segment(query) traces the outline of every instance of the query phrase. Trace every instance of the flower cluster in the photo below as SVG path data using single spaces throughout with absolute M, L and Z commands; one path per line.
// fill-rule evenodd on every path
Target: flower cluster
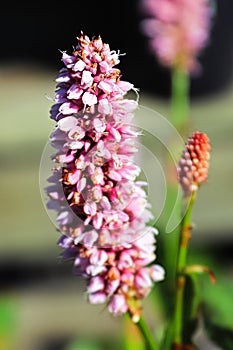
M 60 246 L 65 249 L 63 255 L 64 259 L 74 259 L 75 273 L 88 278 L 87 292 L 89 303 L 94 304 L 108 302 L 108 310 L 113 314 L 117 316 L 121 315 L 127 312 L 131 315 L 134 322 L 139 320 L 141 312 L 141 305 L 140 300 L 148 295 L 154 283 L 160 281 L 164 278 L 164 271 L 161 266 L 155 264 L 147 266 L 155 260 L 154 247 L 155 239 L 153 231 L 131 243 L 127 247 L 123 246 L 104 248 L 93 246 L 89 248 L 85 245 L 77 245 L 72 237 L 63 235 L 59 242 Z
M 206 45 L 209 39 L 210 25 L 211 23 L 212 11 L 209 0 L 142 0 L 142 5 L 143 9 L 150 17 L 142 21 L 142 27 L 143 31 L 150 39 L 150 45 L 152 50 L 157 56 L 161 64 L 168 67 L 172 67 L 191 72 L 198 70 L 197 56 Z
M 139 301 L 147 295 L 152 286 L 152 281 L 162 280 L 164 276 L 163 268 L 152 264 L 155 259 L 155 235 L 157 231 L 147 223 L 153 218 L 143 187 L 147 184 L 136 180 L 141 170 L 134 162 L 134 156 L 137 151 L 136 142 L 139 133 L 130 124 L 138 105 L 136 101 L 124 98 L 125 94 L 134 87 L 130 83 L 120 80 L 120 70 L 113 67 L 119 62 L 119 53 L 110 50 L 109 46 L 103 43 L 101 37 L 91 40 L 82 34 L 72 55 L 63 52 L 62 59 L 65 67 L 60 70 L 57 80 L 57 86 L 55 98 L 56 102 L 51 109 L 51 118 L 56 121 L 56 126 L 51 135 L 51 143 L 57 152 L 52 156 L 57 165 L 53 171 L 47 191 L 49 197 L 48 208 L 56 210 L 58 228 L 64 234 L 58 244 L 65 249 L 64 256 L 74 259 L 76 271 L 88 280 L 88 298 L 90 303 L 99 303 L 108 302 L 109 311 L 115 315 L 119 315 L 129 311 L 135 321 L 139 320 L 141 307 Z
M 210 146 L 209 139 L 207 135 L 196 130 L 188 140 L 185 149 L 179 162 L 178 171 L 179 181 L 183 190 L 184 196 L 186 197 L 190 196 L 192 192 L 196 191 L 201 184 L 206 181 L 208 177 L 208 173 L 210 153 Z

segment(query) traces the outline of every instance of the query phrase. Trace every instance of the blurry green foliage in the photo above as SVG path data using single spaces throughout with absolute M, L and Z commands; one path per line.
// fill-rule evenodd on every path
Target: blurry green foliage
M 100 347 L 96 344 L 93 342 L 86 340 L 78 340 L 76 341 L 75 341 L 68 346 L 66 350 L 100 350 Z

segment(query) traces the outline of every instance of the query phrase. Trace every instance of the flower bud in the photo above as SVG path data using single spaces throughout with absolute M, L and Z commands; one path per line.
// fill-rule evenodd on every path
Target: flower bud
M 196 130 L 190 138 L 189 138 L 181 157 L 177 171 L 178 171 L 178 175 L 180 184 L 183 190 L 184 197 L 189 197 L 193 192 L 197 190 L 200 185 L 207 180 L 208 176 L 209 161 L 210 155 L 210 146 L 209 139 L 207 135 Z

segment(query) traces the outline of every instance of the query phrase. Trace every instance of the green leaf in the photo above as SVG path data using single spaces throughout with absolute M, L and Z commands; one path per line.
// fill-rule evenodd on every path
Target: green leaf
M 4 335 L 9 333 L 12 334 L 12 329 L 14 328 L 15 330 L 15 317 L 16 319 L 15 310 L 16 309 L 14 303 L 12 299 L 8 297 L 1 297 L 0 300 L 0 338 L 4 333 Z
M 198 322 L 197 314 L 198 308 L 198 304 L 199 302 L 196 289 L 196 283 L 195 278 L 191 278 L 190 276 L 186 276 L 186 281 L 184 295 L 184 305 L 183 326 L 184 324 L 183 331 L 183 340 L 185 344 L 192 344 L 192 337 L 197 328 Z
M 216 322 L 212 320 L 212 311 L 207 305 L 203 304 L 201 308 L 203 319 L 204 327 L 207 334 L 210 339 L 224 350 L 232 350 L 233 348 L 233 327 L 225 327 Z
M 166 350 L 170 350 L 172 345 L 174 333 L 174 324 L 173 320 L 171 320 L 168 325 L 167 328 L 164 333 L 164 337 L 162 341 L 161 348 L 161 349 Z
M 215 324 L 208 323 L 207 330 L 207 332 L 209 336 L 214 342 L 225 350 L 232 350 L 233 348 L 233 329 L 228 329 Z
M 233 292 L 233 286 L 232 279 L 231 275 L 227 273 L 228 266 L 224 265 L 212 255 L 207 251 L 204 250 L 203 252 L 192 252 L 189 261 L 190 264 L 196 263 L 196 261 L 203 263 L 211 268 L 215 275 L 216 279 L 216 283 L 214 284 L 210 283 L 210 281 L 205 275 L 201 274 L 198 277 L 199 300 L 205 305 L 205 309 L 208 309 L 209 317 L 214 324 L 218 324 L 225 328 L 233 329 L 233 304 L 232 300 Z
M 233 292 L 233 286 L 232 281 L 222 276 L 217 274 L 217 282 L 214 286 L 211 284 L 205 282 L 203 290 L 203 300 L 210 315 L 211 319 L 214 324 L 219 324 L 224 328 L 228 328 L 233 329 L 233 304 L 232 300 Z

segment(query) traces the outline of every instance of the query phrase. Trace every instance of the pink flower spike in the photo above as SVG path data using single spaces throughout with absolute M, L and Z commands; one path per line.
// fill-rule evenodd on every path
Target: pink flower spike
M 158 0 L 141 0 L 143 9 L 147 17 L 142 22 L 142 30 L 149 39 L 149 44 L 152 51 L 158 58 L 161 64 L 171 68 L 175 68 L 192 73 L 197 71 L 199 65 L 197 59 L 201 51 L 207 44 L 209 39 L 212 14 L 212 8 L 209 0 Z
M 75 274 L 86 279 L 88 300 L 92 305 L 107 302 L 109 311 L 116 316 L 129 312 L 134 322 L 139 320 L 142 308 L 141 301 L 150 291 L 155 281 L 160 281 L 163 277 L 163 270 L 154 265 L 156 244 L 155 237 L 156 230 L 148 223 L 153 217 L 147 197 L 142 185 L 147 185 L 136 181 L 141 171 L 134 158 L 138 148 L 137 140 L 139 133 L 132 124 L 135 111 L 138 107 L 138 101 L 124 98 L 129 89 L 137 92 L 132 83 L 121 80 L 121 71 L 114 66 L 119 62 L 120 52 L 111 50 L 108 44 L 103 43 L 101 37 L 90 39 L 82 33 L 78 38 L 71 55 L 63 53 L 62 58 L 64 66 L 58 74 L 54 105 L 51 109 L 51 117 L 56 124 L 50 138 L 51 144 L 55 151 L 52 159 L 55 163 L 46 193 L 48 197 L 47 209 L 57 211 L 57 227 L 65 236 L 59 242 L 59 247 L 63 249 L 62 255 L 64 259 L 73 259 Z M 199 35 L 191 40 L 198 40 Z

